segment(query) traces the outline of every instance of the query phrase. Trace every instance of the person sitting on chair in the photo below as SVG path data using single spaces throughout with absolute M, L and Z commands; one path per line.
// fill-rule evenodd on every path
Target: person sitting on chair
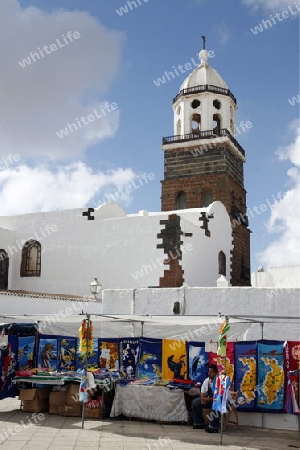
M 208 427 L 205 424 L 204 419 L 202 413 L 202 408 L 212 408 L 213 400 L 213 395 L 214 385 L 216 381 L 218 374 L 218 368 L 216 364 L 210 364 L 208 370 L 208 378 L 205 379 L 201 387 L 201 392 L 200 396 L 193 400 L 192 406 L 193 414 L 193 429 L 204 429 L 210 433 L 217 433 L 218 431 L 219 413 L 216 411 L 212 411 Z

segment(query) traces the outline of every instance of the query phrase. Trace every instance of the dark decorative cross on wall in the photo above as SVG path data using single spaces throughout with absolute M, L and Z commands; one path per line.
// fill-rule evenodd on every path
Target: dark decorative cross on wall
M 87 220 L 93 220 L 96 218 L 92 215 L 90 214 L 94 212 L 94 208 L 88 208 L 88 211 L 82 213 L 82 216 L 86 216 L 87 218 Z
M 200 227 L 200 228 L 205 230 L 205 236 L 210 237 L 211 235 L 210 231 L 208 228 L 209 219 L 210 219 L 214 218 L 214 214 L 207 215 L 207 213 L 205 212 L 201 212 L 201 216 L 199 219 L 199 221 L 202 221 L 203 223 Z

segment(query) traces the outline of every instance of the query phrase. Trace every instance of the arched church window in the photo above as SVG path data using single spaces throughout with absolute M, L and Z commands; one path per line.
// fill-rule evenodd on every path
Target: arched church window
M 178 106 L 177 111 L 177 115 L 180 115 L 181 111 L 181 106 Z
M 0 289 L 7 289 L 8 285 L 8 274 L 9 260 L 7 252 L 3 249 L 0 249 Z
M 222 275 L 226 276 L 226 256 L 224 252 L 222 251 L 220 251 L 218 256 L 219 274 Z
M 195 133 L 199 133 L 201 128 L 201 118 L 200 114 L 193 114 L 192 117 L 192 125 L 191 123 L 192 128 L 192 132 Z
M 208 190 L 203 192 L 203 197 L 202 206 L 205 207 L 209 206 L 213 201 L 213 196 L 211 191 Z
M 197 109 L 200 105 L 201 104 L 199 100 L 197 99 L 196 99 L 192 101 L 191 106 L 193 109 Z
M 180 192 L 177 194 L 176 201 L 176 208 L 177 210 L 181 209 L 185 209 L 186 207 L 186 196 L 184 192 Z
M 213 106 L 217 109 L 219 110 L 221 107 L 221 103 L 220 101 L 216 99 L 216 100 L 213 101 Z
M 20 273 L 20 277 L 35 276 L 41 276 L 41 245 L 38 241 L 32 240 L 28 240 L 24 245 L 22 251 L 22 255 Z
M 221 118 L 218 114 L 214 114 L 213 117 L 213 133 L 217 135 L 220 135 L 221 125 Z
M 181 121 L 180 118 L 177 122 L 176 129 L 176 133 L 177 135 L 181 135 Z

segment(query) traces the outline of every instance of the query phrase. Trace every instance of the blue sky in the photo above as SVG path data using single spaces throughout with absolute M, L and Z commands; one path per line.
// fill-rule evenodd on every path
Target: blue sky
M 163 153 L 161 149 L 161 136 L 173 135 L 173 120 L 172 101 L 186 75 L 182 74 L 157 88 L 154 81 L 175 66 L 198 60 L 197 54 L 202 47 L 201 34 L 206 36 L 208 49 L 216 54 L 209 62 L 222 76 L 238 101 L 237 123 L 251 121 L 252 127 L 236 136 L 246 152 L 245 177 L 251 231 L 252 271 L 262 264 L 266 266 L 300 264 L 300 194 L 299 103 L 292 104 L 288 101 L 299 95 L 299 9 L 293 0 L 136 0 L 137 8 L 130 9 L 124 0 L 6 0 L 0 0 L 0 55 L 3 69 L 0 74 L 0 140 L 0 197 L 3 215 L 98 205 L 108 194 L 112 195 L 134 181 L 139 187 L 116 198 L 128 214 L 141 210 L 160 211 L 161 181 L 163 177 Z M 105 116 L 88 123 L 60 138 L 56 134 L 83 115 L 99 113 L 106 103 L 111 110 Z M 30 54 L 54 43 L 56 49 L 33 61 Z M 153 173 L 156 178 L 140 185 L 137 179 L 144 173 Z M 66 38 L 68 31 L 78 31 L 77 38 Z M 262 22 L 273 16 L 272 26 L 265 27 Z M 127 5 L 128 12 L 121 15 L 115 11 Z M 270 210 L 267 200 L 274 205 L 274 197 L 280 201 Z M 260 25 L 262 31 L 255 34 L 250 30 Z M 118 107 L 112 111 L 111 104 Z M 282 192 L 282 201 L 277 197 Z M 29 58 L 30 64 L 23 62 Z

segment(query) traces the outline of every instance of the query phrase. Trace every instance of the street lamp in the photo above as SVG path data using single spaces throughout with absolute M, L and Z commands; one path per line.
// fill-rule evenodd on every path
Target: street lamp
M 102 287 L 102 284 L 96 279 L 98 278 L 94 278 L 92 282 L 90 284 L 90 290 L 93 295 L 94 295 L 95 301 L 97 300 L 101 302 L 102 300 L 101 298 L 97 298 L 97 293 L 98 295 Z

